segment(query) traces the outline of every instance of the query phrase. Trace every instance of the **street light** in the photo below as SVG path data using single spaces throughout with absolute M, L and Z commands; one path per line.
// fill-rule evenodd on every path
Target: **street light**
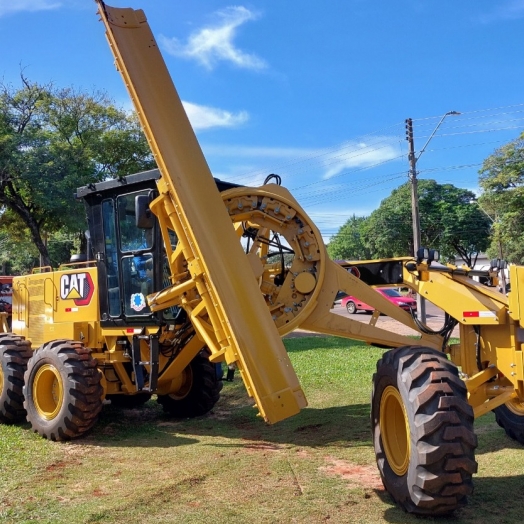
M 447 116 L 454 115 L 459 115 L 462 113 L 455 111 L 450 111 L 444 114 L 424 145 L 417 156 L 415 153 L 413 131 L 412 124 L 412 118 L 406 119 L 406 129 L 407 139 L 409 143 L 409 152 L 408 157 L 410 164 L 409 178 L 411 182 L 412 216 L 413 228 L 413 240 L 414 254 L 416 254 L 421 245 L 420 219 L 418 195 L 418 183 L 416 165 L 421 156 L 443 122 Z M 417 293 L 417 315 L 419 320 L 424 323 L 426 322 L 425 300 Z

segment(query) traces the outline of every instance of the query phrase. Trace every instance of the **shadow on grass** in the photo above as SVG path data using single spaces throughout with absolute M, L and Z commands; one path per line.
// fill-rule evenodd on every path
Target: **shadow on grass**
M 396 524 L 404 524 L 428 522 L 460 524 L 488 524 L 492 523 L 501 524 L 511 524 L 522 521 L 522 509 L 524 505 L 524 475 L 497 477 L 474 477 L 474 493 L 468 497 L 468 504 L 446 517 L 419 517 L 406 513 L 394 504 L 393 500 L 386 491 L 374 491 L 382 501 L 391 506 L 384 513 L 384 521 Z
M 98 422 L 90 433 L 78 442 L 107 446 L 120 446 L 125 439 L 126 445 L 144 447 L 168 447 L 195 444 L 202 438 L 220 438 L 220 442 L 210 441 L 210 446 L 239 447 L 245 445 L 237 441 L 260 441 L 273 444 L 318 447 L 334 445 L 341 447 L 371 446 L 370 405 L 366 403 L 320 408 L 305 408 L 298 414 L 274 425 L 265 424 L 252 406 L 252 401 L 246 395 L 241 383 L 228 384 L 224 387 L 222 398 L 211 412 L 204 416 L 191 419 L 175 419 L 163 413 L 162 408 L 153 400 L 136 409 L 126 409 L 105 405 Z M 477 456 L 505 449 L 524 449 L 521 445 L 507 437 L 494 420 L 488 420 L 483 424 L 477 422 L 475 429 L 478 434 L 479 445 L 476 451 Z M 223 441 L 232 438 L 232 443 Z
M 335 444 L 342 447 L 369 445 L 371 441 L 368 404 L 360 404 L 319 409 L 305 408 L 298 415 L 274 425 L 266 425 L 256 414 L 256 410 L 248 406 L 233 408 L 226 401 L 218 406 L 208 415 L 191 419 L 174 419 L 163 414 L 161 409 L 153 400 L 139 409 L 122 409 L 109 406 L 104 409 L 97 424 L 87 436 L 79 441 L 88 445 L 107 446 L 119 446 L 166 447 L 195 444 L 199 441 L 199 437 L 211 438 L 220 437 L 220 442 L 208 444 L 219 447 L 243 447 L 246 441 L 261 441 L 267 443 L 319 447 Z M 223 439 L 239 440 L 243 442 L 224 442 Z
M 253 416 L 251 408 L 231 414 L 228 419 L 222 420 L 213 429 L 222 435 L 236 439 L 262 441 L 277 444 L 290 444 L 307 447 L 320 447 L 334 445 L 341 447 L 369 446 L 371 442 L 371 435 L 368 404 L 358 404 L 353 405 L 330 407 L 322 409 L 308 408 L 303 409 L 298 415 L 274 425 L 264 424 L 259 418 Z M 191 427 L 190 433 L 194 435 L 198 428 Z M 233 446 L 239 444 L 232 443 L 225 446 Z

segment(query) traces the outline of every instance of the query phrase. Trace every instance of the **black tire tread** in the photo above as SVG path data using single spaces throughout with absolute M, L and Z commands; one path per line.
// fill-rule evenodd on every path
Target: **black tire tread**
M 410 400 L 406 405 L 413 441 L 416 447 L 416 455 L 412 451 L 411 460 L 416 456 L 418 464 L 410 465 L 407 475 L 411 484 L 408 488 L 410 496 L 388 488 L 389 483 L 388 474 L 377 459 L 384 484 L 397 503 L 407 511 L 420 515 L 439 515 L 448 514 L 466 503 L 467 497 L 473 490 L 471 478 L 477 470 L 477 464 L 474 459 L 474 450 L 477 445 L 477 438 L 473 431 L 473 410 L 467 402 L 466 386 L 459 376 L 456 368 L 443 353 L 422 346 L 407 346 L 388 351 L 377 364 L 377 372 L 373 377 L 374 387 L 382 368 L 396 368 L 400 389 L 404 383 Z M 371 424 L 377 424 L 375 416 Z
M 58 441 L 76 438 L 84 434 L 93 427 L 102 408 L 102 401 L 103 389 L 100 383 L 101 378 L 97 366 L 97 362 L 91 355 L 91 350 L 79 342 L 67 340 L 56 340 L 45 344 L 36 351 L 34 357 L 29 362 L 25 377 L 24 395 L 26 400 L 24 404 L 27 412 L 27 418 L 35 432 L 48 439 Z M 32 396 L 30 378 L 33 370 L 44 357 L 54 360 L 65 370 L 65 374 L 62 378 L 66 390 L 67 404 L 59 415 L 60 419 L 51 425 L 44 423 L 32 405 Z
M 510 410 L 506 405 L 502 405 L 494 410 L 496 422 L 505 432 L 509 438 L 524 445 L 524 416 L 520 416 Z
M 3 398 L 0 407 L 0 423 L 13 423 L 24 421 L 26 416 L 26 412 L 23 405 L 24 399 L 23 392 L 24 378 L 24 374 L 27 368 L 27 363 L 32 355 L 31 344 L 22 337 L 9 333 L 2 333 L 0 336 L 0 357 L 4 363 L 7 373 L 4 374 L 4 384 L 5 392 L 0 392 Z

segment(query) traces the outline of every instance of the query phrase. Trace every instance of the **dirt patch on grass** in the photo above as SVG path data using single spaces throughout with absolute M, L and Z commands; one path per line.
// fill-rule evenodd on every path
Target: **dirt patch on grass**
M 326 457 L 326 460 L 329 464 L 320 468 L 323 471 L 329 475 L 337 476 L 345 480 L 349 481 L 353 484 L 358 485 L 364 488 L 369 488 L 378 491 L 385 491 L 379 474 L 376 467 L 372 466 L 355 464 L 345 460 L 337 459 L 330 457 Z

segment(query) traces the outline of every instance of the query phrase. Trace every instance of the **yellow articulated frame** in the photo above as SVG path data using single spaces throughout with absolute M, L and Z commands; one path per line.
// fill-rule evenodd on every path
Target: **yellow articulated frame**
M 508 299 L 503 295 L 465 276 L 457 276 L 450 272 L 425 271 L 422 264 L 415 273 L 404 267 L 404 282 L 419 293 L 423 297 L 448 313 L 464 325 L 502 325 L 507 322 L 507 313 Z
M 222 192 L 222 197 L 239 236 L 252 229 L 252 242 L 247 255 L 263 296 L 281 335 L 285 335 L 297 328 L 393 347 L 414 344 L 413 338 L 400 335 L 375 327 L 376 316 L 372 317 L 369 325 L 331 312 L 336 295 L 340 291 L 357 296 L 364 301 L 373 305 L 383 313 L 418 332 L 417 327 L 411 315 L 387 300 L 358 278 L 328 258 L 320 232 L 286 188 L 272 184 L 257 188 L 241 187 Z M 267 246 L 274 233 L 279 234 L 287 243 L 294 253 L 293 260 L 286 269 L 285 281 L 278 285 L 275 277 L 283 271 L 281 264 L 267 259 Z M 431 348 L 442 349 L 442 336 L 422 334 L 418 342 Z
M 409 271 L 406 263 L 404 271 L 404 281 L 423 296 L 458 320 L 460 327 L 460 343 L 450 346 L 450 355 L 453 362 L 462 369 L 468 391 L 468 399 L 473 409 L 476 418 L 504 404 L 519 402 L 524 398 L 524 376 L 523 345 L 521 304 L 524 299 L 519 290 L 519 278 L 524 276 L 524 268 L 511 267 L 511 280 L 514 288 L 508 297 L 461 274 L 457 274 L 456 268 L 451 266 L 449 272 L 430 270 L 426 264 L 419 264 L 416 271 Z
M 193 323 L 200 337 L 211 344 L 210 350 L 215 353 L 225 353 L 227 361 L 236 361 L 249 393 L 254 396 L 261 415 L 269 422 L 275 422 L 296 413 L 307 403 L 279 335 L 259 291 L 248 262 L 243 253 L 208 167 L 142 10 L 111 8 L 99 0 L 99 12 L 106 28 L 106 34 L 118 68 L 122 75 L 162 175 L 158 185 L 160 195 L 152 208 L 159 218 L 163 231 L 168 256 L 173 263 L 165 230 L 170 229 L 176 232 L 191 283 L 203 304 L 196 314 L 189 305 L 182 304 L 193 318 L 201 320 Z M 184 284 L 173 277 L 173 286 Z M 210 325 L 213 336 L 209 336 L 206 324 Z M 172 274 L 178 274 L 178 268 L 172 266 Z
M 468 400 L 474 411 L 474 416 L 477 418 L 513 399 L 518 398 L 515 388 L 511 383 L 503 378 L 499 377 L 499 370 L 493 365 L 465 380 L 466 386 L 468 390 Z

